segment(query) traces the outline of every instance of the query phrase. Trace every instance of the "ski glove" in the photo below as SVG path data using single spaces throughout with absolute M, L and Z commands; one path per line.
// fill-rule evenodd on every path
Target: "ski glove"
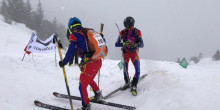
M 128 41 L 125 42 L 123 42 L 122 45 L 124 47 L 128 45 L 129 44 L 131 43 Z
M 133 48 L 135 48 L 139 45 L 136 43 L 130 46 Z
M 59 61 L 59 65 L 61 68 L 65 66 L 62 61 Z

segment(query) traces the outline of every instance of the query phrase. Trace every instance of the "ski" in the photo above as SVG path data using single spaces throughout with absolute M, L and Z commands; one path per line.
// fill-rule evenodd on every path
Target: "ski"
M 119 91 L 123 91 L 122 90 L 123 87 L 131 84 L 131 82 L 129 82 L 129 83 L 125 85 L 118 88 L 104 96 L 104 99 L 106 99 L 110 96 L 114 94 Z M 143 75 L 139 78 L 139 82 L 147 76 L 149 74 L 145 74 Z
M 96 101 L 90 100 L 90 102 L 97 103 L 97 104 L 101 104 L 114 107 L 125 109 L 130 110 L 136 110 L 136 107 L 125 105 L 115 103 L 104 101 L 94 102 Z M 55 92 L 54 91 L 53 95 L 59 98 L 63 98 L 67 99 L 70 97 L 68 95 Z M 75 96 L 70 96 L 71 99 L 76 100 L 81 100 L 81 97 Z
M 37 100 L 35 100 L 34 103 L 36 106 L 48 109 L 53 110 L 71 110 L 69 109 L 68 109 L 56 106 L 44 103 L 41 102 Z

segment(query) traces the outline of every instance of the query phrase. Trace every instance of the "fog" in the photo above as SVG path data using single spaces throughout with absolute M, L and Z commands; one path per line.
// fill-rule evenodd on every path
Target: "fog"
M 220 49 L 220 0 L 41 0 L 42 5 L 44 10 L 45 18 L 52 20 L 56 17 L 58 21 L 62 23 L 67 26 L 68 20 L 71 17 L 76 17 L 80 18 L 84 27 L 89 27 L 93 28 L 98 31 L 100 30 L 100 24 L 104 23 L 104 33 L 109 49 L 109 53 L 108 57 L 112 59 L 120 59 L 121 55 L 120 48 L 116 48 L 114 45 L 116 40 L 118 36 L 118 31 L 115 25 L 116 22 L 122 30 L 124 28 L 123 24 L 123 20 L 128 16 L 132 16 L 135 20 L 135 26 L 142 31 L 142 36 L 144 41 L 145 47 L 140 50 L 140 58 L 143 59 L 162 60 L 171 61 L 176 61 L 177 58 L 181 58 L 185 57 L 189 60 L 193 56 L 198 56 L 200 52 L 206 57 L 212 57 L 217 50 Z M 39 1 L 40 0 L 30 0 L 32 7 L 36 7 Z

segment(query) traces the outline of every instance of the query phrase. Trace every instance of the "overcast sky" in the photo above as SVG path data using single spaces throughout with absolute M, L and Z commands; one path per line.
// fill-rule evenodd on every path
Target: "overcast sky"
M 109 55 L 119 59 L 121 55 L 120 48 L 115 48 L 114 45 L 116 40 L 118 36 L 118 32 L 115 23 L 118 23 L 120 29 L 123 29 L 123 20 L 128 16 L 132 16 L 135 20 L 135 27 L 141 30 L 145 46 L 143 49 L 140 49 L 140 57 L 145 59 L 160 60 L 172 61 L 176 61 L 177 58 L 181 58 L 186 57 L 188 61 L 190 57 L 194 56 L 198 56 L 200 52 L 204 54 L 204 57 L 211 57 L 215 53 L 217 49 L 220 49 L 220 0 L 41 0 L 43 6 L 45 17 L 50 20 L 56 17 L 59 22 L 61 22 L 67 26 L 68 19 L 75 16 L 81 19 L 82 23 L 84 27 L 89 27 L 93 28 L 98 31 L 100 30 L 100 23 L 104 23 L 104 35 L 107 40 L 107 44 L 110 49 L 109 51 Z M 30 1 L 35 8 L 39 0 L 30 0 Z

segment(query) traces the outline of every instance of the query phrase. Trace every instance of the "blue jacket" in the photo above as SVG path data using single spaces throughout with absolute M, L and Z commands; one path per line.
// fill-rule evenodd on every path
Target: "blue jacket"
M 79 55 L 83 60 L 84 56 L 83 53 L 88 51 L 85 37 L 81 34 L 77 32 L 72 32 L 72 33 L 69 38 L 69 43 L 70 41 L 69 47 L 66 54 L 64 60 L 63 58 L 63 63 L 66 65 L 71 59 L 74 55 L 75 50 L 75 46 L 77 46 L 79 49 Z M 79 27 L 78 27 L 74 30 L 79 30 L 79 31 L 83 29 L 81 26 Z

